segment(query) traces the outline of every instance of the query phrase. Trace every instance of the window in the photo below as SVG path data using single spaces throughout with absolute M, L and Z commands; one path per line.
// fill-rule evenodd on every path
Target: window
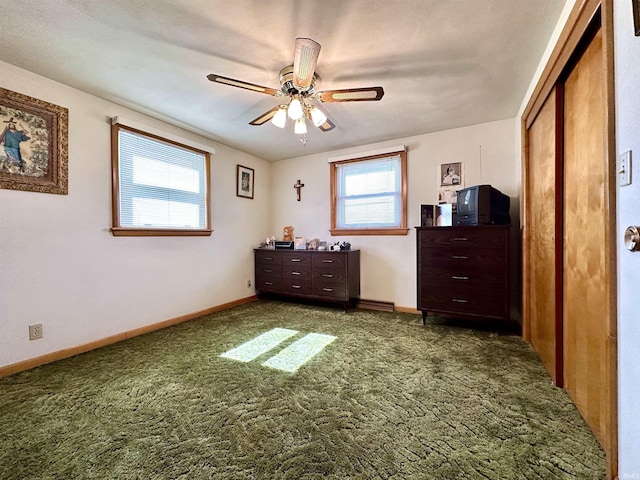
M 209 177 L 209 153 L 116 123 L 112 125 L 113 211 L 113 225 L 112 232 L 114 236 L 151 236 L 172 235 L 195 236 L 211 235 L 209 205 L 210 182 Z
M 407 215 L 406 200 L 406 152 L 402 151 L 359 158 L 355 158 L 331 163 L 331 198 L 332 206 L 331 235 L 406 235 L 408 231 L 406 220 Z

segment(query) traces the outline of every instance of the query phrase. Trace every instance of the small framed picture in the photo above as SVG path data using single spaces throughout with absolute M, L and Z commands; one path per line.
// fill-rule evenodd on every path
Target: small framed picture
M 252 199 L 254 198 L 254 169 L 237 164 L 237 189 L 236 196 L 241 197 Z
M 304 237 L 295 237 L 294 240 L 294 249 L 297 250 L 306 250 L 307 248 L 306 241 Z
M 435 218 L 436 218 L 434 205 L 427 205 L 423 204 L 421 207 L 421 220 L 420 227 L 435 226 Z
M 451 186 L 464 186 L 462 175 L 462 162 L 457 163 L 453 163 L 443 164 L 440 167 L 440 187 Z

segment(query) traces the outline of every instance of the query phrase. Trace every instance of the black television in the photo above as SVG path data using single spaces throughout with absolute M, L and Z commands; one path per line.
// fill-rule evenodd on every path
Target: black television
M 498 190 L 490 185 L 475 185 L 457 191 L 456 213 L 454 224 L 462 226 L 467 225 L 492 224 L 510 224 L 510 197 L 502 193 Z

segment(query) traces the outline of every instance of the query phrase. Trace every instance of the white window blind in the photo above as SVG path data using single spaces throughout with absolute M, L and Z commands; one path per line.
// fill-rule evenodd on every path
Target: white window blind
M 403 209 L 401 160 L 400 155 L 386 157 L 337 165 L 336 214 L 336 228 L 387 228 L 400 227 L 402 223 L 402 213 Z
M 207 171 L 205 154 L 121 128 L 118 130 L 119 186 L 120 197 L 119 208 L 120 227 L 131 228 L 206 229 L 206 179 Z

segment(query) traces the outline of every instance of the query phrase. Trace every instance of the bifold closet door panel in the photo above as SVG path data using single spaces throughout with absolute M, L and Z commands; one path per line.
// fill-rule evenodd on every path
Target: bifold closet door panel
M 610 415 L 611 375 L 609 362 L 610 300 L 610 274 L 607 255 L 610 248 L 607 232 L 609 220 L 607 199 L 608 168 L 605 147 L 606 124 L 605 85 L 602 46 L 602 34 L 599 30 L 567 78 L 564 87 L 565 122 L 564 157 L 564 275 L 563 283 L 564 363 L 564 387 L 602 444 L 607 450 Z

